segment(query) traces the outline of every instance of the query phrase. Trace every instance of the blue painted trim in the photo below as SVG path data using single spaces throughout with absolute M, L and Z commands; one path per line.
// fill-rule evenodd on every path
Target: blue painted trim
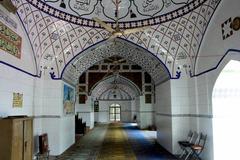
M 41 73 L 40 76 L 36 75 L 37 74 L 33 74 L 29 72 L 23 70 L 8 63 L 1 61 L 0 60 L 0 64 L 3 64 L 17 70 L 33 77 L 41 78 L 39 77 L 41 77 Z
M 196 77 L 197 77 L 204 74 L 214 70 L 217 69 L 223 60 L 228 54 L 230 52 L 235 52 L 240 53 L 240 50 L 238 49 L 228 49 L 224 55 L 217 64 L 216 66 L 212 68 L 197 74 L 193 75 L 192 74 L 190 71 L 190 76 L 191 78 Z
M 172 77 L 167 67 L 162 61 L 162 60 L 158 58 L 155 54 L 144 48 L 143 47 L 136 44 L 126 39 L 124 39 L 120 37 L 116 38 L 119 39 L 120 39 L 127 42 L 132 44 L 137 47 L 138 47 L 149 53 L 157 59 L 164 67 L 166 72 L 167 72 L 170 79 L 179 79 L 181 74 L 181 71 L 179 74 L 178 71 L 176 77 Z M 61 76 L 59 78 L 55 78 L 51 73 L 51 78 L 54 80 L 58 80 L 63 78 L 63 74 L 68 65 L 80 54 L 93 47 L 99 44 L 105 42 L 103 41 L 107 41 L 107 39 L 105 39 L 103 40 L 98 42 L 88 47 L 77 54 L 69 61 L 68 62 L 64 67 L 61 73 Z

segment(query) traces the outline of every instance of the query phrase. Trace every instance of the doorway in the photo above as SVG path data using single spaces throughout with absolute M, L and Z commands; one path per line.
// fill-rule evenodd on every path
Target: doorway
M 239 151 L 240 136 L 240 128 L 239 124 L 240 120 L 240 109 L 239 105 L 240 93 L 240 62 L 232 60 L 226 65 L 218 77 L 214 86 L 212 97 L 213 121 L 213 135 L 214 155 L 214 159 L 217 160 L 236 159 L 236 155 Z
M 113 104 L 111 105 L 110 105 L 109 109 L 109 113 L 110 115 L 109 114 L 110 120 L 110 122 L 116 122 L 121 121 L 121 106 L 118 104 Z

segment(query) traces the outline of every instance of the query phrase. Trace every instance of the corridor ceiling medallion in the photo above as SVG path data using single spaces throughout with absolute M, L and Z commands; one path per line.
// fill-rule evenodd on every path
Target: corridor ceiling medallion
M 119 5 L 121 2 L 121 0 L 118 0 L 114 1 L 112 0 L 112 1 L 115 5 L 115 13 L 116 19 L 115 17 L 116 21 L 115 19 L 116 27 L 114 29 L 110 26 L 98 18 L 96 17 L 93 18 L 94 21 L 100 24 L 100 26 L 101 26 L 106 30 L 111 33 L 111 36 L 107 39 L 114 39 L 114 38 L 126 35 L 130 35 L 129 34 L 138 32 L 143 31 L 149 27 L 145 26 L 147 27 L 142 27 L 131 29 L 120 30 L 119 21 Z M 149 1 L 151 1 L 149 0 L 147 0 Z M 154 0 L 151 0 L 152 1 Z

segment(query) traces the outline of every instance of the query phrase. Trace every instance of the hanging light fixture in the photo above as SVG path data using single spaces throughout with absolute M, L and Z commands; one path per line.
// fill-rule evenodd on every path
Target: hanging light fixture
M 61 0 L 60 7 L 64 8 L 65 10 L 66 7 L 66 3 L 65 5 L 64 0 Z

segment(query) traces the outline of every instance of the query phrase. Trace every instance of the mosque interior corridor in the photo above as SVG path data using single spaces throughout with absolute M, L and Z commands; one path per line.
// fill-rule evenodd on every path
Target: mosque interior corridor
M 51 157 L 51 159 L 60 160 L 177 160 L 177 158 L 175 157 L 158 144 L 156 142 L 156 131 L 141 130 L 137 127 L 136 123 L 119 123 L 115 123 L 105 124 L 99 124 L 91 131 L 82 137 L 70 148 L 61 155 L 57 157 Z
M 178 158 L 190 160 L 236 160 L 235 153 L 239 151 L 240 137 L 240 111 L 239 107 L 240 91 L 240 0 L 0 0 L 0 160 L 38 160 L 49 155 L 51 159 L 56 160 L 173 160 Z

